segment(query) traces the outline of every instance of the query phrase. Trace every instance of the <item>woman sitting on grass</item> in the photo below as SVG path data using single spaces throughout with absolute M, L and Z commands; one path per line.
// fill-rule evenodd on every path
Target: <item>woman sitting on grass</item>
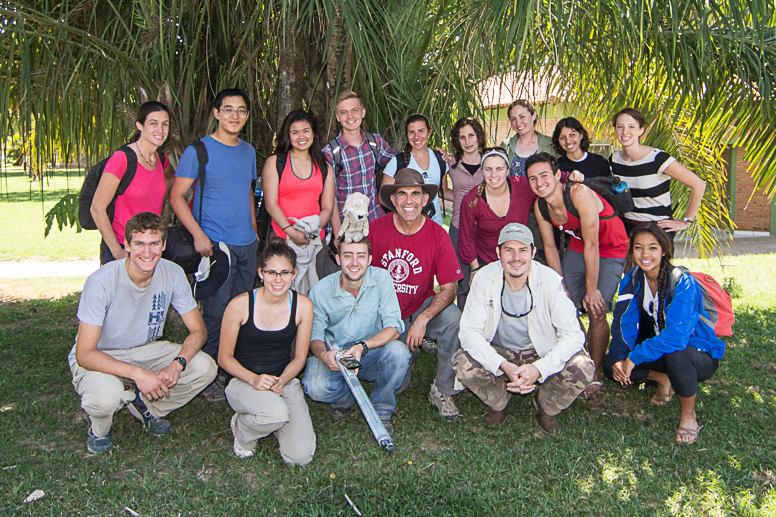
M 258 271 L 264 286 L 236 297 L 228 305 L 222 322 L 218 363 L 228 374 L 225 396 L 230 406 L 236 412 L 231 421 L 231 428 L 234 435 L 233 452 L 240 458 L 252 457 L 258 439 L 274 433 L 278 441 L 281 456 L 287 464 L 304 466 L 311 461 L 316 448 L 316 440 L 300 381 L 296 378 L 304 366 L 308 353 L 313 321 L 313 305 L 308 298 L 290 289 L 296 273 L 296 257 L 292 249 L 283 243 L 272 243 L 258 257 Z
M 725 345 L 714 333 L 714 329 L 700 319 L 709 317 L 703 305 L 703 292 L 690 274 L 682 274 L 671 291 L 670 286 L 674 267 L 670 263 L 672 256 L 670 239 L 664 230 L 654 222 L 636 228 L 631 234 L 626 264 L 636 265 L 621 281 L 618 300 L 615 308 L 610 347 L 603 363 L 604 373 L 624 386 L 649 380 L 656 382 L 658 387 L 651 403 L 661 406 L 670 403 L 675 392 L 680 401 L 681 413 L 675 441 L 682 443 L 691 443 L 698 439 L 700 428 L 696 420 L 695 401 L 699 382 L 709 379 L 717 370 L 719 361 L 724 355 Z

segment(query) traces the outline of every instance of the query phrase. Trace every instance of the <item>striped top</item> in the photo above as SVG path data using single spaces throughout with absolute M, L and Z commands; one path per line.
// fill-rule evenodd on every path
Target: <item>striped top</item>
M 634 210 L 625 214 L 626 218 L 635 221 L 658 221 L 671 218 L 673 214 L 670 191 L 671 177 L 665 174 L 667 167 L 676 160 L 665 152 L 659 149 L 653 149 L 648 154 L 638 161 L 624 161 L 618 152 L 613 153 L 610 159 L 613 174 L 627 183 L 633 198 L 635 206 Z

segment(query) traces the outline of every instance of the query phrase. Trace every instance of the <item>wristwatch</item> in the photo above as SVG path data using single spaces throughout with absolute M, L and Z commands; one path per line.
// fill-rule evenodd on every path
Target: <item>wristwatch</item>
M 364 341 L 360 341 L 356 343 L 357 345 L 360 344 L 363 348 L 362 357 L 366 356 L 369 350 L 367 343 Z
M 178 362 L 181 366 L 182 367 L 182 371 L 185 371 L 187 364 L 187 360 L 184 358 L 179 356 L 174 358 L 174 361 Z
M 685 216 L 682 221 L 688 224 L 692 224 L 693 222 L 694 221 Z

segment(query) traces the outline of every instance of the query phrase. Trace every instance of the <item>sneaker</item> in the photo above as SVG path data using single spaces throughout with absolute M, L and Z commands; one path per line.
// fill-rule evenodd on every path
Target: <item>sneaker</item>
M 136 390 L 136 397 L 134 401 L 130 402 L 127 406 L 129 412 L 143 424 L 143 428 L 148 431 L 152 431 L 157 435 L 163 435 L 168 433 L 170 429 L 170 424 L 163 418 L 158 418 L 152 415 L 145 404 L 142 400 L 140 391 Z
M 351 412 L 352 406 L 344 407 L 337 407 L 330 404 L 330 415 L 332 419 L 336 422 L 344 419 L 349 417 Z
M 507 417 L 506 408 L 500 411 L 493 410 L 492 408 L 488 408 L 487 412 L 484 419 L 486 423 L 490 426 L 496 426 L 500 425 L 504 423 Z
M 537 419 L 542 432 L 549 435 L 560 433 L 560 426 L 556 416 L 548 415 L 544 410 L 538 401 L 538 397 L 533 397 L 532 402 L 537 415 Z
M 219 376 L 208 386 L 202 391 L 202 394 L 208 402 L 214 403 L 218 402 L 222 402 L 226 400 L 225 393 L 225 387 L 222 378 Z
M 452 396 L 443 394 L 439 392 L 434 383 L 429 394 L 429 400 L 439 410 L 439 414 L 447 421 L 453 421 L 459 419 L 461 416 L 453 400 Z
M 427 353 L 433 353 L 436 351 L 437 347 L 437 341 L 425 338 L 424 338 L 421 345 L 422 350 Z
M 243 459 L 252 457 L 254 453 L 253 448 L 249 448 L 247 445 L 240 441 L 237 437 L 236 430 L 236 425 L 238 416 L 235 412 L 231 420 L 231 429 L 233 433 L 234 439 L 233 449 L 236 456 Z M 255 448 L 255 441 L 254 446 Z
M 381 421 L 387 432 L 392 439 L 394 436 L 395 429 L 393 424 L 390 419 L 381 419 Z
M 90 427 L 88 432 L 87 443 L 87 452 L 94 454 L 112 450 L 113 446 L 110 433 L 104 437 L 98 437 L 93 435 Z

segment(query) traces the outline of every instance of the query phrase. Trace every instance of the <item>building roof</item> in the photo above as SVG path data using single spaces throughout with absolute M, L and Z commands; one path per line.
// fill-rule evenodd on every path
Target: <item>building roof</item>
M 481 102 L 484 109 L 509 106 L 513 100 L 526 99 L 536 106 L 547 103 L 554 103 L 564 98 L 565 91 L 552 81 L 552 77 L 545 73 L 529 71 L 525 71 L 518 74 L 512 72 L 497 76 L 493 76 L 484 81 L 478 86 Z

